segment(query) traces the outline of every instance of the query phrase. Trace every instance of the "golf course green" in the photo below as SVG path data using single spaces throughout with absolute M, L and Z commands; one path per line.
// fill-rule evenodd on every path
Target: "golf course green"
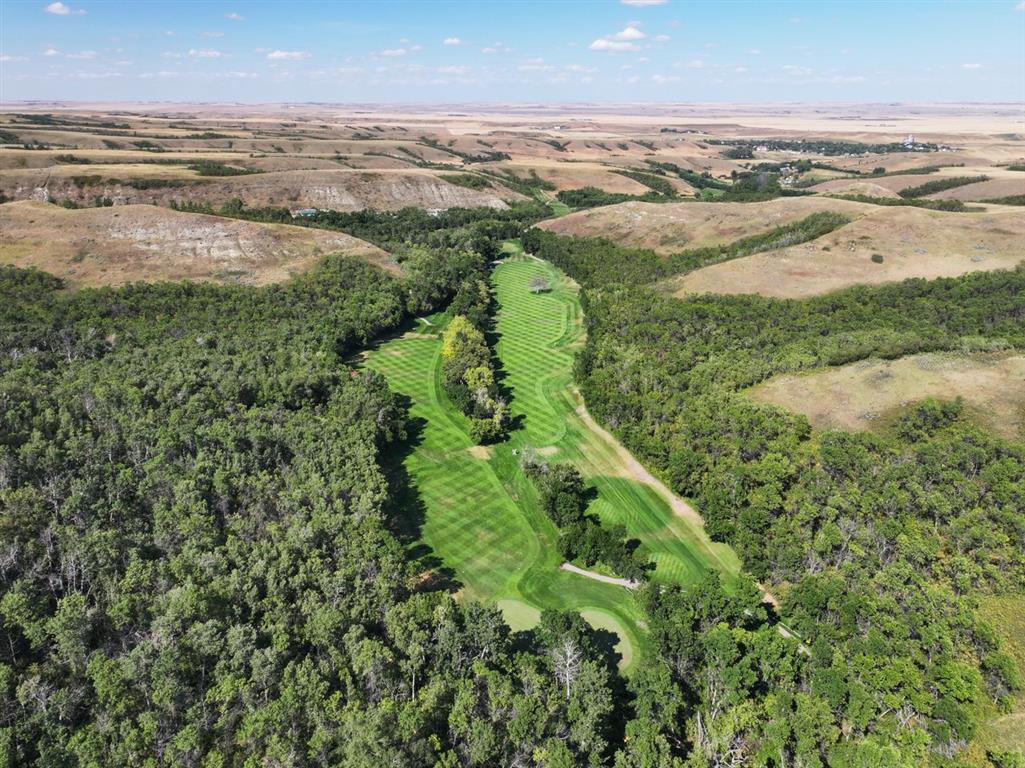
M 572 383 L 572 358 L 585 339 L 577 286 L 552 265 L 524 255 L 512 242 L 491 276 L 496 299 L 496 352 L 511 399 L 511 415 L 517 425 L 507 441 L 488 447 L 475 446 L 469 435 L 467 419 L 448 400 L 441 386 L 441 332 L 449 318 L 443 313 L 424 319 L 418 328 L 381 344 L 367 354 L 365 365 L 384 374 L 393 390 L 409 398 L 413 436 L 402 464 L 417 495 L 405 511 L 422 545 L 455 577 L 462 597 L 496 602 L 514 629 L 524 629 L 536 622 L 540 608 L 577 610 L 594 627 L 616 633 L 623 667 L 628 669 L 644 651 L 643 616 L 629 588 L 563 570 L 557 544 L 558 532 L 539 507 L 532 484 L 519 468 L 524 449 L 553 462 L 572 462 L 598 493 L 589 509 L 605 523 L 619 523 L 641 543 L 639 551 L 657 565 L 650 578 L 664 582 L 693 582 L 707 568 L 719 569 L 728 579 L 740 569 L 735 555 L 728 547 L 710 542 L 697 515 L 644 471 L 615 439 L 592 421 Z M 535 294 L 528 285 L 536 277 L 546 278 L 551 290 Z

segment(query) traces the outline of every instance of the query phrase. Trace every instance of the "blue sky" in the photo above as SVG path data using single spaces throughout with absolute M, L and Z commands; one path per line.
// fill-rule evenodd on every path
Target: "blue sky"
M 684 0 L 612 0 L 412 2 L 191 2 L 71 0 L 50 3 L 0 0 L 0 99 L 385 102 L 512 102 L 1025 101 L 1025 0 L 950 2 L 688 2 Z

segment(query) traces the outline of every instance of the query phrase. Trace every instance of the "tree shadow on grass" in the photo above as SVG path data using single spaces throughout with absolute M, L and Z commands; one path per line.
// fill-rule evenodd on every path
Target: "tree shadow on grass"
M 457 580 L 453 569 L 445 565 L 441 559 L 421 538 L 427 510 L 415 480 L 408 472 L 404 461 L 423 443 L 423 434 L 427 421 L 422 418 L 408 418 L 406 425 L 406 438 L 389 446 L 381 455 L 381 467 L 387 481 L 389 490 L 386 512 L 389 527 L 406 548 L 406 555 L 422 576 L 415 588 L 419 591 L 441 590 L 455 592 L 462 586 Z M 408 412 L 412 400 L 404 395 L 396 395 L 401 407 Z

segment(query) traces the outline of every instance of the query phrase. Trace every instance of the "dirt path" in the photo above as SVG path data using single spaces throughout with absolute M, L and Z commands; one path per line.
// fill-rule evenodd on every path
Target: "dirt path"
M 564 561 L 560 567 L 563 570 L 570 572 L 601 582 L 621 586 L 630 589 L 634 589 L 639 585 L 636 581 L 608 576 L 591 571 L 585 570 Z
M 574 409 L 586 426 L 600 436 L 614 448 L 620 460 L 620 464 L 625 476 L 650 487 L 663 498 L 675 514 L 703 528 L 704 522 L 699 513 L 685 501 L 674 493 L 660 480 L 649 471 L 610 433 L 594 420 L 583 403 Z M 779 600 L 761 584 L 757 584 L 763 593 L 763 599 L 775 608 L 779 607 Z M 581 399 L 579 391 L 574 386 L 573 390 L 574 398 Z
M 588 428 L 600 436 L 615 449 L 625 476 L 650 487 L 658 493 L 676 514 L 703 528 L 704 522 L 700 515 L 686 502 L 675 494 L 661 481 L 653 475 L 612 435 L 594 420 L 587 410 L 585 405 L 581 404 L 576 408 L 576 412 Z M 574 389 L 574 396 L 579 398 L 579 392 Z

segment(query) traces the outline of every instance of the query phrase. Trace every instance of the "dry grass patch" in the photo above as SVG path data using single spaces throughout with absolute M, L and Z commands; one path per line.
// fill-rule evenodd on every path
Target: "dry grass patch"
M 855 218 L 878 208 L 868 204 L 814 197 L 794 197 L 773 200 L 761 203 L 654 203 L 630 202 L 582 211 L 539 224 L 542 228 L 565 235 L 607 238 L 623 246 L 649 248 L 661 254 L 728 243 L 797 221 L 817 212 L 837 212 Z
M 865 181 L 845 179 L 838 179 L 819 184 L 813 187 L 814 190 L 823 194 L 834 195 L 862 195 L 877 198 L 899 199 L 897 192 L 887 187 L 871 181 Z
M 695 293 L 756 294 L 779 298 L 804 298 L 862 284 L 883 284 L 914 278 L 954 277 L 969 273 L 1014 267 L 1025 258 L 1025 218 L 1019 210 L 996 206 L 979 213 L 951 213 L 904 207 L 868 206 L 870 213 L 812 242 L 776 251 L 770 251 L 705 267 L 667 282 L 667 287 L 679 297 Z
M 361 258 L 393 272 L 400 272 L 388 253 L 347 234 L 287 225 L 255 223 L 141 205 L 69 210 L 45 203 L 22 202 L 0 205 L 0 262 L 41 269 L 67 279 L 73 287 L 117 285 L 135 281 L 188 280 L 241 283 L 258 285 L 282 281 L 314 265 L 324 254 L 339 253 Z
M 985 427 L 1006 438 L 1021 438 L 1025 432 L 1025 354 L 987 354 L 927 353 L 891 360 L 869 360 L 800 375 L 779 376 L 750 389 L 747 393 L 755 400 L 780 406 L 805 415 L 815 428 L 857 431 L 884 428 L 905 407 L 924 398 L 952 399 L 962 397 L 970 415 Z
M 1018 195 L 1025 195 L 1025 173 L 1018 173 L 1018 176 L 1005 176 L 942 191 L 929 196 L 932 199 L 955 199 L 965 201 L 974 201 L 999 198 Z

